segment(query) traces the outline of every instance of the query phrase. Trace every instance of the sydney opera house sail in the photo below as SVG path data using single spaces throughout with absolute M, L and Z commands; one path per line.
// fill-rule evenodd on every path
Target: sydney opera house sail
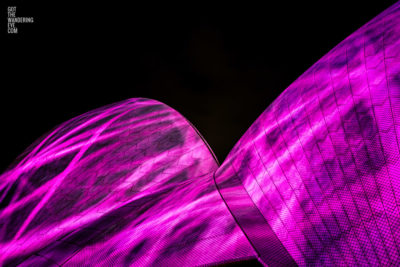
M 213 177 L 218 165 L 212 153 L 194 128 L 178 113 L 165 105 L 153 100 L 141 99 L 132 99 L 93 111 L 64 123 L 35 145 L 15 167 L 4 173 L 1 179 L 2 204 L 1 215 L 1 260 L 7 265 L 21 264 L 33 266 L 54 264 L 79 265 L 90 263 L 107 266 L 114 265 L 196 265 L 253 256 L 253 249 L 227 209 L 216 188 Z
M 263 262 L 269 265 L 276 259 L 294 259 L 297 264 L 301 265 L 398 266 L 400 262 L 400 165 L 399 149 L 400 145 L 400 4 L 397 3 L 347 38 L 316 63 L 292 84 L 267 108 L 242 137 L 220 168 L 216 172 L 216 181 L 225 200 Z M 258 220 L 250 222 L 249 215 L 243 210 L 253 210 Z M 238 195 L 232 192 L 241 192 L 244 196 L 238 205 Z
M 382 13 L 340 43 L 296 80 L 266 109 L 241 138 L 220 166 L 211 149 L 196 129 L 178 112 L 155 100 L 134 98 L 91 111 L 61 124 L 29 148 L 0 177 L 0 266 L 187 266 L 214 265 L 256 258 L 264 266 L 353 266 L 400 265 L 400 175 L 400 1 Z

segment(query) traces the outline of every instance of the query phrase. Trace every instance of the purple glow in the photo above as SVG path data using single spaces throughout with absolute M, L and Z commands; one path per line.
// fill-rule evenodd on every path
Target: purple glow
M 243 136 L 220 167 L 208 146 L 193 126 L 176 111 L 157 101 L 146 99 L 131 99 L 89 112 L 64 123 L 29 148 L 17 163 L 0 176 L 0 265 L 44 266 L 55 265 L 76 266 L 94 262 L 101 266 L 120 265 L 192 266 L 257 257 L 264 265 L 400 265 L 400 211 L 397 203 L 400 193 L 400 1 L 347 38 L 316 63 L 283 92 L 261 115 Z
M 212 176 L 218 165 L 207 145 L 187 121 L 174 110 L 156 101 L 144 99 L 133 99 L 90 112 L 67 122 L 60 126 L 39 143 L 21 162 L 1 176 L 0 190 L 3 208 L 0 215 L 1 235 L 0 254 L 4 263 L 12 265 L 22 262 L 27 265 L 48 265 L 52 262 L 57 264 L 76 265 L 91 262 L 101 265 L 119 264 L 160 265 L 183 264 L 196 265 L 254 256 L 252 248 L 230 214 L 216 189 Z M 211 251 L 210 246 L 219 248 Z
M 400 265 L 400 211 L 398 206 L 400 195 L 400 172 L 399 149 L 400 127 L 400 5 L 397 3 L 343 41 L 308 70 L 283 92 L 262 114 L 243 136 L 216 173 L 216 181 L 221 188 L 221 193 L 234 215 L 263 261 L 269 265 L 281 265 L 292 258 L 300 265 L 362 265 Z M 244 210 L 256 209 L 266 220 L 250 220 Z M 238 205 L 237 197 L 233 192 L 244 190 L 252 201 L 242 201 L 242 205 Z

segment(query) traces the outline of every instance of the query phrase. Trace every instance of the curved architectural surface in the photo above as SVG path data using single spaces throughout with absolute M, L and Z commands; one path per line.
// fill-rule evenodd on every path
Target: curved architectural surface
M 95 263 L 102 266 L 119 265 L 188 266 L 217 263 L 257 257 L 261 263 L 271 266 L 400 265 L 400 177 L 400 3 L 397 3 L 347 38 L 309 69 L 276 99 L 246 132 L 220 167 L 207 144 L 189 122 L 174 110 L 156 101 L 145 99 L 132 99 L 90 112 L 64 123 L 35 144 L 8 170 L 0 176 L 0 263 L 11 266 L 44 266 L 57 265 L 80 266 Z
M 400 265 L 400 259 L 400 169 L 399 153 L 400 125 L 400 5 L 397 3 L 347 38 L 303 74 L 270 105 L 244 135 L 217 172 L 216 179 L 222 194 L 240 225 L 251 241 L 263 261 L 269 265 L 282 265 L 294 259 L 299 265 L 348 265 L 353 266 Z
M 90 263 L 106 266 L 115 265 L 156 265 L 160 266 L 209 264 L 254 256 L 253 249 L 232 217 L 216 189 L 212 176 L 218 165 L 207 145 L 192 126 L 180 114 L 163 104 L 156 101 L 145 99 L 132 99 L 90 112 L 64 123 L 28 150 L 24 158 L 0 177 L 1 208 L 0 213 L 0 260 L 4 265 L 41 266 L 59 265 L 80 266 Z

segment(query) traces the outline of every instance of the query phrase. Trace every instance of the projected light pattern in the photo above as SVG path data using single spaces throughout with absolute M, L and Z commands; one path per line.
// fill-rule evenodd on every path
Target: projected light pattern
M 273 265 L 285 264 L 293 259 L 300 265 L 314 266 L 337 265 L 364 266 L 391 265 L 396 266 L 400 265 L 400 174 L 399 148 L 400 126 L 400 5 L 397 3 L 347 38 L 309 69 L 282 93 L 262 114 L 243 136 L 216 173 L 216 180 L 221 192 L 232 212 L 265 263 Z M 237 198 L 247 199 L 247 205 L 237 205 Z M 252 211 L 257 220 L 249 220 L 248 210 Z M 232 192 L 241 192 L 240 198 Z
M 208 146 L 189 122 L 172 109 L 156 101 L 145 99 L 132 99 L 90 112 L 64 123 L 28 149 L 12 167 L 0 176 L 0 262 L 6 265 L 38 266 L 62 265 L 77 266 L 93 263 L 104 266 L 117 265 L 194 266 L 256 257 L 267 266 L 400 265 L 400 155 L 400 3 L 397 3 L 343 41 L 302 75 L 269 106 L 243 136 L 220 167 Z
M 39 266 L 62 265 L 80 266 L 90 263 L 106 266 L 115 265 L 196 265 L 254 256 L 252 248 L 229 212 L 216 189 L 212 174 L 219 167 L 208 147 L 193 127 L 177 112 L 156 101 L 144 99 L 132 99 L 90 112 L 64 123 L 32 147 L 22 160 L 0 177 L 1 208 L 0 213 L 0 261 L 6 265 Z

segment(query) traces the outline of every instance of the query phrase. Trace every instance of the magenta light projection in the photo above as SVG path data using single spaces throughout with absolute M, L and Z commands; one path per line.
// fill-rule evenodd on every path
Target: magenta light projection
M 211 265 L 255 258 L 264 266 L 353 266 L 400 265 L 400 106 L 400 1 L 356 31 L 317 62 L 282 93 L 261 115 L 237 143 L 221 166 L 198 131 L 179 113 L 162 103 L 148 99 L 134 98 L 86 113 L 62 124 L 34 144 L 0 176 L 0 265 L 9 266 L 149 266 L 188 266 Z
M 400 162 L 399 158 L 400 120 L 400 4 L 397 3 L 347 38 L 316 63 L 284 91 L 261 115 L 238 142 L 216 173 L 216 180 L 222 195 L 263 262 L 269 265 L 285 265 L 286 260 L 294 259 L 298 265 L 307 266 L 378 266 L 400 266 Z M 249 219 L 248 211 L 255 215 L 256 220 Z
M 227 209 L 214 183 L 213 174 L 218 166 L 213 154 L 201 137 L 185 118 L 172 109 L 156 101 L 144 99 L 133 99 L 93 111 L 66 122 L 32 147 L 20 162 L 1 176 L 0 258 L 4 265 L 41 266 L 60 265 L 81 266 L 90 263 L 103 266 L 120 265 L 197 265 L 255 256 L 252 247 Z

